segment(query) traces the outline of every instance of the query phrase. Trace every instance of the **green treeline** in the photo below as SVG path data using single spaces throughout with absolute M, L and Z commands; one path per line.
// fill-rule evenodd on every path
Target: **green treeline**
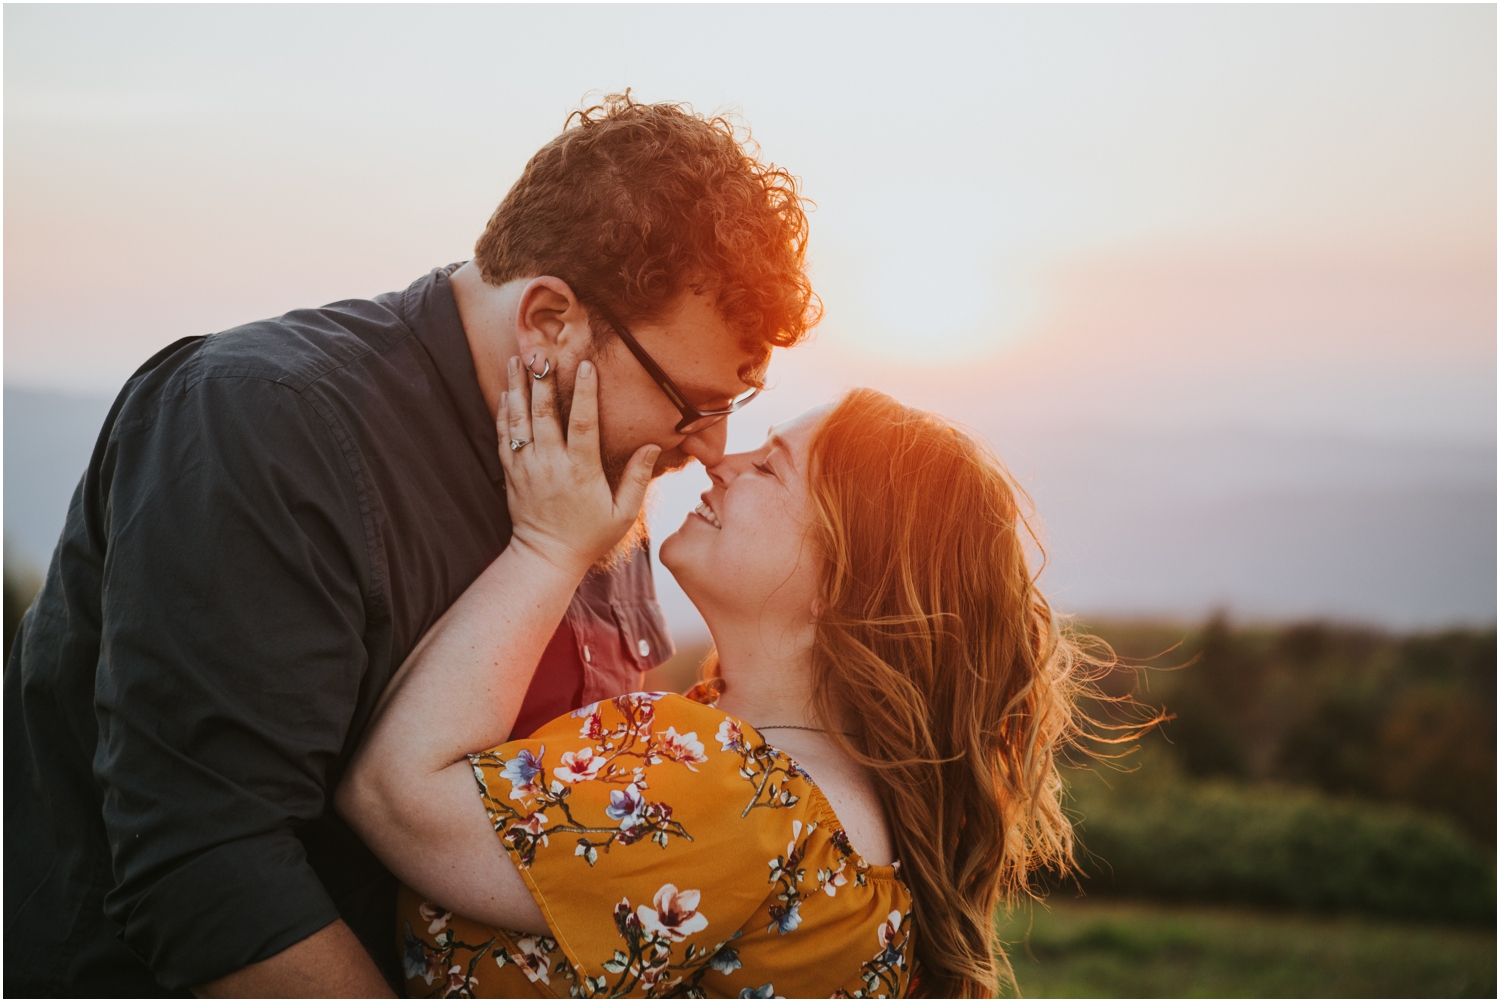
M 1116 693 L 1130 687 L 1140 699 L 1177 717 L 1162 727 L 1163 749 L 1189 777 L 1279 782 L 1377 801 L 1403 804 L 1449 817 L 1485 844 L 1494 844 L 1496 811 L 1496 632 L 1493 628 L 1395 636 L 1370 629 L 1314 623 L 1277 628 L 1232 628 L 1222 617 L 1187 635 L 1179 628 L 1110 624 L 1094 630 L 1132 664 L 1159 668 L 1119 673 L 1109 683 Z
M 1142 624 L 1104 624 L 1093 628 L 1132 666 L 1107 678 L 1105 687 L 1175 715 L 1124 761 L 1071 772 L 1069 783 L 1084 848 L 1087 892 L 1182 900 L 1227 901 L 1328 911 L 1354 910 L 1409 919 L 1488 923 L 1494 922 L 1496 636 L 1494 629 L 1393 636 L 1374 630 L 1317 623 L 1277 628 L 1234 628 L 1218 617 L 1196 631 Z

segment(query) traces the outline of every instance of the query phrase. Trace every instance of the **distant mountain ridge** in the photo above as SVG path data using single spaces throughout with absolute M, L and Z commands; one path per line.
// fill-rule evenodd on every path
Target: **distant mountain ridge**
M 1286 620 L 1321 616 L 1404 629 L 1496 621 L 1496 460 L 1494 443 L 1407 442 L 1325 436 L 1300 438 L 1244 431 L 1148 436 L 1082 428 L 991 437 L 999 452 L 1034 499 L 1051 559 L 1042 582 L 1059 609 L 1080 614 L 1195 619 L 1219 607 L 1240 618 Z M 4 393 L 4 527 L 8 559 L 44 569 L 112 398 L 9 386 Z M 675 529 L 707 483 L 699 468 L 660 481 L 651 506 L 652 532 L 658 540 Z M 703 635 L 701 620 L 667 573 L 658 571 L 659 590 L 673 628 L 685 637 Z
M 1128 436 L 1110 432 L 1041 435 L 1006 456 L 1017 476 L 1026 476 L 1055 560 L 1042 581 L 1060 607 L 1092 614 L 1153 615 L 1167 610 L 1195 618 L 1222 607 L 1241 617 L 1277 620 L 1323 617 L 1401 627 L 1494 622 L 1496 602 L 1496 459 L 1494 443 L 1425 442 L 1214 431 L 1194 435 Z

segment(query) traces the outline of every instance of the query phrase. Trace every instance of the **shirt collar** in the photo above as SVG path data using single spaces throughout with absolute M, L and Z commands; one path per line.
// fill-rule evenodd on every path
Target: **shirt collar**
M 459 418 L 469 439 L 492 482 L 503 481 L 503 469 L 498 454 L 499 444 L 496 426 L 479 386 L 470 346 L 453 295 L 450 276 L 463 262 L 436 269 L 410 285 L 401 297 L 401 309 L 408 324 L 426 348 L 456 407 Z

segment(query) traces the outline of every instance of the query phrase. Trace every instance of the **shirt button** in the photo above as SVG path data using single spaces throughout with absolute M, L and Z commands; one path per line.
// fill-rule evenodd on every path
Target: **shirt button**
M 647 657 L 650 655 L 651 649 L 649 642 L 645 639 L 639 639 L 637 643 L 637 649 L 641 657 Z
M 583 655 L 585 662 L 591 663 L 591 653 L 589 647 L 586 645 L 584 645 L 583 650 Z

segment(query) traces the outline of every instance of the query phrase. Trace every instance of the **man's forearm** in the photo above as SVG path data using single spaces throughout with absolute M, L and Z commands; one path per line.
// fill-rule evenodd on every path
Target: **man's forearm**
M 341 919 L 275 955 L 196 988 L 194 993 L 203 998 L 312 997 L 390 998 L 395 995 L 358 939 Z

